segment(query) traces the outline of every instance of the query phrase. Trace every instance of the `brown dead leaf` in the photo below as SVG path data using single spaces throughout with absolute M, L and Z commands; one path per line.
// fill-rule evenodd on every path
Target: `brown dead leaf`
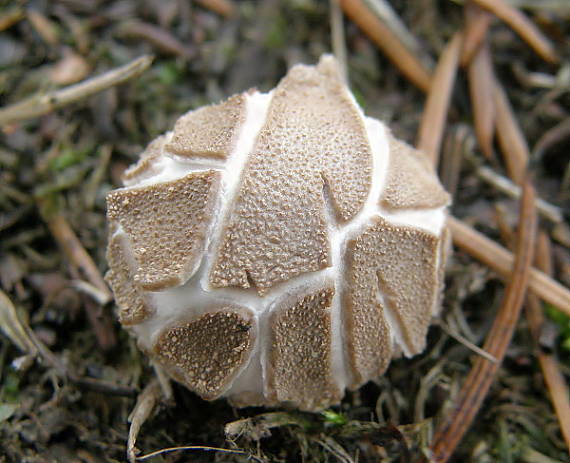
M 58 61 L 52 68 L 50 71 L 50 77 L 53 82 L 59 85 L 69 85 L 81 81 L 89 75 L 91 71 L 91 67 L 87 61 L 83 57 L 72 50 L 66 49 L 63 58 Z

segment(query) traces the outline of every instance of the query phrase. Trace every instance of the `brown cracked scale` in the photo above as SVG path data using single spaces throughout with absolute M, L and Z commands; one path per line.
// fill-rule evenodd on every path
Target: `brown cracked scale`
M 153 140 L 135 165 L 124 174 L 124 188 L 113 191 L 107 196 L 110 230 L 107 279 L 115 294 L 121 323 L 131 331 L 140 345 L 170 376 L 207 400 L 225 397 L 238 406 L 287 404 L 305 410 L 318 410 L 340 402 L 346 388 L 356 388 L 383 373 L 394 356 L 421 353 L 431 318 L 438 313 L 449 237 L 445 222 L 449 199 L 423 153 L 394 138 L 383 123 L 365 116 L 339 75 L 334 58 L 325 55 L 316 66 L 296 65 L 268 95 L 251 90 L 217 104 L 191 111 L 179 118 L 172 131 Z

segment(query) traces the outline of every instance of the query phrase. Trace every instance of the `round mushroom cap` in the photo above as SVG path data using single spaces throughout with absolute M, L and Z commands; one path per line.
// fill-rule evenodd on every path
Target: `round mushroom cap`
M 423 351 L 430 320 L 438 313 L 450 238 L 445 222 L 449 200 L 426 156 L 394 137 L 383 123 L 365 116 L 339 75 L 335 59 L 324 55 L 316 66 L 295 65 L 271 93 L 248 91 L 220 103 L 188 112 L 177 120 L 173 130 L 150 143 L 138 162 L 123 175 L 124 187 L 108 193 L 109 247 L 107 280 L 114 291 L 120 321 L 137 339 L 139 346 L 172 377 L 207 400 L 225 397 L 237 406 L 288 405 L 305 410 L 318 410 L 340 402 L 346 388 L 355 388 L 383 373 L 395 355 L 413 356 Z

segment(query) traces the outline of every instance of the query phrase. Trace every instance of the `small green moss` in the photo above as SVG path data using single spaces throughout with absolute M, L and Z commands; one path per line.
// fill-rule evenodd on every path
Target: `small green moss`
M 287 23 L 285 19 L 281 16 L 277 16 L 273 22 L 265 38 L 265 45 L 268 49 L 273 50 L 280 50 L 286 45 L 287 31 Z
M 546 311 L 548 317 L 558 326 L 560 331 L 561 340 L 560 347 L 566 351 L 570 351 L 570 317 L 565 314 L 551 304 L 545 303 Z
M 180 80 L 182 74 L 180 69 L 175 61 L 167 61 L 163 63 L 156 66 L 156 74 L 161 85 L 168 87 L 178 84 Z
M 7 403 L 16 403 L 19 401 L 20 393 L 20 379 L 18 375 L 14 370 L 8 369 L 4 378 L 4 380 L 0 388 L 0 401 Z
M 70 167 L 79 163 L 88 157 L 91 150 L 90 148 L 83 148 L 79 149 L 76 147 L 74 148 L 64 148 L 59 155 L 51 160 L 49 164 L 50 169 L 54 172 L 60 172 Z
M 325 410 L 321 413 L 325 420 L 325 423 L 330 424 L 337 426 L 341 426 L 346 424 L 348 420 L 347 419 L 344 415 L 336 412 L 332 410 Z

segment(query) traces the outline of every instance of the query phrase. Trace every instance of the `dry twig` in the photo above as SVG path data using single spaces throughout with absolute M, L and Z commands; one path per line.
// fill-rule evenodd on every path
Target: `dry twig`
M 9 124 L 44 115 L 85 98 L 108 88 L 125 82 L 130 79 L 139 75 L 147 69 L 153 61 L 151 56 L 145 55 L 121 67 L 108 71 L 100 76 L 94 77 L 80 83 L 41 95 L 34 96 L 21 102 L 0 109 L 0 127 Z
M 112 300 L 112 295 L 97 267 L 90 256 L 85 249 L 65 218 L 60 214 L 47 218 L 47 225 L 58 244 L 61 248 L 69 261 L 75 266 L 80 269 L 90 283 L 98 289 L 102 295 L 106 296 L 105 303 Z
M 469 0 L 464 7 L 465 18 L 464 39 L 462 47 L 460 62 L 461 66 L 465 67 L 469 64 L 483 42 L 490 24 L 492 16 L 488 11 L 484 10 Z
M 531 265 L 533 257 L 537 220 L 533 187 L 527 179 L 524 186 L 521 209 L 521 215 L 518 228 L 518 239 L 515 263 L 503 301 L 483 348 L 497 359 L 498 363 L 493 363 L 482 357 L 477 357 L 473 367 L 463 385 L 453 409 L 436 433 L 430 448 L 432 454 L 429 458 L 436 462 L 443 463 L 447 461 L 470 426 L 484 399 L 492 383 L 512 337 L 524 300 L 531 273 Z
M 329 0 L 330 8 L 330 19 L 331 27 L 332 47 L 334 55 L 338 61 L 340 72 L 345 83 L 348 82 L 347 65 L 347 58 L 345 37 L 342 10 L 339 3 L 339 0 Z
M 55 46 L 59 45 L 59 39 L 56 25 L 42 13 L 30 7 L 26 12 L 27 19 L 37 33 L 48 45 Z
M 544 311 L 539 299 L 535 294 L 529 293 L 525 307 L 526 316 L 535 347 L 535 351 L 543 376 L 547 388 L 560 425 L 562 435 L 570 451 L 570 394 L 564 376 L 561 371 L 555 354 L 550 351 L 551 346 L 544 344 L 542 337 L 545 320 Z M 540 231 L 537 238 L 535 261 L 537 267 L 547 275 L 551 275 L 553 267 L 552 263 L 550 238 L 546 232 Z M 503 225 L 503 236 L 513 236 L 513 231 L 505 221 Z
M 511 109 L 503 89 L 494 78 L 495 82 L 494 94 L 497 106 L 497 127 L 500 143 L 506 155 L 507 168 L 511 173 L 511 177 L 520 180 L 526 170 L 528 158 L 528 147 Z M 457 219 L 450 217 L 447 222 L 452 232 L 454 243 L 462 249 L 504 277 L 508 277 L 514 260 L 511 253 Z M 544 300 L 550 303 L 565 313 L 570 315 L 570 291 L 559 283 L 536 269 L 531 269 L 530 288 Z M 433 141 L 441 137 L 435 129 L 442 131 L 443 125 L 437 127 L 428 135 Z M 437 158 L 433 161 L 437 162 Z
M 443 52 L 436 68 L 422 117 L 421 123 L 418 134 L 417 147 L 425 153 L 435 166 L 438 164 L 440 149 L 451 96 L 454 86 L 460 50 L 461 49 L 462 37 L 460 33 L 456 33 L 451 40 Z
M 412 83 L 425 92 L 429 91 L 431 79 L 430 72 L 423 64 L 398 38 L 379 18 L 371 13 L 362 0 L 340 0 L 341 6 L 345 12 L 378 46 L 395 65 Z
M 477 176 L 486 182 L 490 184 L 513 199 L 518 199 L 521 195 L 521 190 L 520 186 L 515 184 L 507 178 L 497 173 L 487 166 L 481 166 L 476 169 Z M 539 198 L 536 198 L 536 206 L 538 211 L 543 217 L 552 222 L 558 224 L 564 221 L 562 210 L 558 207 Z
M 448 135 L 445 137 L 441 154 L 441 161 L 439 167 L 440 181 L 447 191 L 454 197 L 458 187 L 461 168 L 464 157 L 464 153 L 472 152 L 475 145 L 475 138 L 472 132 L 472 128 L 464 123 L 453 124 L 448 131 Z
M 451 230 L 454 243 L 464 251 L 496 272 L 505 279 L 510 275 L 514 259 L 512 254 L 501 246 L 454 217 L 448 217 L 448 225 Z M 570 316 L 570 290 L 540 271 L 533 268 L 530 275 L 529 288 L 541 298 L 566 314 Z
M 145 40 L 164 53 L 182 57 L 188 59 L 193 57 L 195 53 L 193 49 L 184 44 L 177 38 L 167 30 L 161 27 L 148 23 L 136 20 L 126 22 L 119 27 L 119 32 L 126 37 L 134 39 L 140 39 Z
M 441 327 L 444 332 L 461 344 L 478 355 L 482 356 L 491 362 L 496 363 L 497 359 L 483 349 L 479 347 L 468 339 L 462 335 L 457 331 L 449 326 L 445 321 L 441 320 L 438 322 L 438 326 Z
M 397 13 L 393 8 L 389 0 L 364 0 L 371 13 L 378 17 L 394 34 L 402 44 L 420 60 L 425 65 L 427 69 L 432 69 L 434 65 L 433 59 L 422 46 L 419 41 L 403 22 Z
M 561 371 L 558 361 L 552 354 L 548 354 L 544 352 L 540 352 L 538 356 L 546 385 L 560 425 L 562 435 L 570 452 L 570 392 L 564 376 Z M 541 310 L 540 305 L 536 309 Z
M 547 62 L 555 63 L 559 61 L 558 57 L 551 43 L 527 17 L 519 10 L 511 6 L 503 0 L 472 0 L 483 8 L 491 12 L 510 26 L 516 32 Z
M 256 461 L 264 461 L 259 459 L 245 451 L 233 449 L 228 449 L 206 446 L 179 446 L 177 447 L 173 447 L 161 449 L 136 458 L 137 459 L 132 461 L 142 461 L 161 455 L 163 455 L 177 451 L 199 450 L 204 451 L 218 452 L 227 454 L 242 455 L 255 460 Z
M 570 138 L 570 117 L 567 117 L 544 133 L 542 135 L 536 143 L 533 149 L 532 154 L 533 161 L 540 158 L 543 154 L 545 152 L 555 145 L 566 139 Z
M 487 159 L 492 159 L 493 155 L 493 138 L 495 126 L 495 104 L 493 96 L 495 82 L 494 77 L 489 46 L 485 40 L 484 40 L 468 66 L 468 74 L 472 108 L 474 117 L 475 132 L 480 146 L 483 153 Z
M 529 293 L 527 298 L 526 313 L 531 333 L 535 342 L 537 355 L 550 396 L 567 446 L 570 451 L 570 404 L 568 387 L 558 365 L 557 360 L 553 354 L 545 352 L 540 344 L 541 331 L 544 320 L 543 308 L 536 294 Z M 521 183 L 530 157 L 528 146 L 507 99 L 505 92 L 497 80 L 494 91 L 497 102 L 499 139 L 510 176 L 517 182 Z M 547 234 L 543 232 L 538 236 L 536 260 L 538 268 L 548 276 L 552 274 L 552 266 L 550 258 L 550 240 Z M 515 194 L 520 192 L 516 185 L 506 185 L 502 182 L 503 187 L 510 186 L 511 193 Z M 536 205 L 544 214 L 545 208 L 544 201 L 537 199 Z M 560 211 L 554 215 L 560 222 L 563 220 Z M 489 176 L 493 173 L 487 168 Z
M 499 82 L 495 78 L 494 98 L 496 106 L 496 128 L 498 140 L 505 159 L 506 168 L 510 178 L 517 184 L 521 183 L 525 174 L 529 157 L 529 149 L 525 138 L 515 117 L 505 92 Z
M 97 267 L 62 214 L 56 214 L 52 216 L 45 214 L 45 220 L 53 236 L 71 264 L 71 272 L 75 278 L 79 279 L 85 276 L 97 292 L 96 297 L 84 297 L 84 304 L 86 313 L 102 350 L 110 350 L 116 343 L 116 337 L 109 318 L 101 306 L 112 300 L 113 297 Z
M 0 17 L 0 32 L 5 30 L 9 28 L 13 25 L 17 23 L 25 17 L 24 10 L 19 6 L 13 6 L 4 12 Z
M 560 369 L 556 356 L 552 353 L 545 350 L 540 342 L 544 320 L 544 314 L 543 309 L 539 300 L 534 294 L 529 294 L 527 299 L 526 310 L 526 315 L 531 333 L 534 339 L 537 356 L 550 397 L 560 425 L 562 435 L 565 441 L 570 452 L 570 395 L 567 383 Z M 536 261 L 536 265 L 547 274 L 550 274 L 552 270 L 550 240 L 548 236 L 545 232 L 541 232 L 538 237 Z
M 234 13 L 235 7 L 234 3 L 230 0 L 196 0 L 199 4 L 205 8 L 209 9 L 223 16 L 229 17 Z
M 141 427 L 153 412 L 160 397 L 160 393 L 161 389 L 158 380 L 155 379 L 150 382 L 138 396 L 136 404 L 128 419 L 130 423 L 127 444 L 127 458 L 130 463 L 134 463 L 136 460 L 136 441 Z

